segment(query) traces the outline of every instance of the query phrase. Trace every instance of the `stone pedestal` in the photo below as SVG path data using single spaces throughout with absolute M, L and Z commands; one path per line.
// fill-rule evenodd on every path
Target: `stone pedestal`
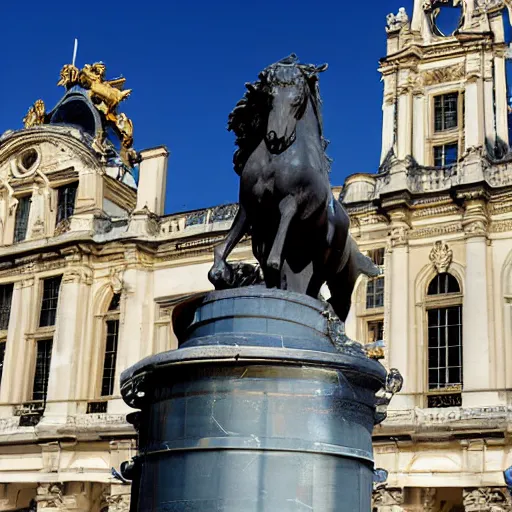
M 131 418 L 139 432 L 139 454 L 131 471 L 124 472 L 133 479 L 131 507 L 139 512 L 153 511 L 252 512 L 312 510 L 326 512 L 370 512 L 373 474 L 372 431 L 374 427 L 376 392 L 385 385 L 386 371 L 379 363 L 366 357 L 358 344 L 343 342 L 339 327 L 323 303 L 303 295 L 257 287 L 211 293 L 176 308 L 174 324 L 180 343 L 179 349 L 146 358 L 121 375 L 121 392 L 128 405 L 142 410 Z

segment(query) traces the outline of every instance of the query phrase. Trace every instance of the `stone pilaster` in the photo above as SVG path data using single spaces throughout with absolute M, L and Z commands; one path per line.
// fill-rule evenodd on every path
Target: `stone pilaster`
M 482 147 L 484 139 L 483 90 L 481 71 L 481 60 L 478 54 L 468 58 L 466 68 L 465 101 L 465 145 L 467 149 Z
M 415 161 L 420 165 L 427 165 L 425 154 L 425 139 L 426 135 L 425 130 L 426 122 L 425 124 L 426 102 L 424 92 L 422 87 L 418 87 L 413 90 L 413 142 L 412 155 Z
M 474 393 L 475 390 L 487 390 L 492 388 L 494 376 L 491 370 L 491 362 L 494 356 L 489 329 L 489 312 L 487 238 L 487 223 L 486 198 L 477 192 L 470 192 L 465 195 L 465 209 L 463 221 L 463 228 L 466 235 L 466 268 L 463 305 L 463 372 L 464 376 L 463 389 L 468 393 L 463 394 L 463 406 L 491 405 L 493 400 L 489 394 Z
M 496 123 L 496 132 L 497 138 L 507 143 L 508 145 L 508 112 L 507 89 L 506 78 L 505 59 L 504 55 L 496 55 L 494 59 L 494 65 L 495 69 L 494 73 L 495 79 L 495 101 Z
M 374 491 L 372 497 L 372 510 L 379 512 L 405 512 L 405 510 L 402 506 L 404 503 L 404 490 L 401 488 L 391 488 L 385 487 Z
M 465 512 L 512 512 L 512 502 L 505 488 L 481 487 L 483 488 L 463 489 L 463 503 Z
M 394 70 L 383 75 L 384 84 L 384 100 L 382 108 L 383 112 L 382 139 L 381 162 L 382 164 L 394 146 L 396 141 L 396 123 L 395 119 L 396 107 L 396 73 Z
M 153 322 L 152 316 L 153 312 L 152 289 L 152 266 L 148 255 L 140 251 L 137 246 L 126 248 L 125 259 L 127 266 L 123 274 L 123 300 L 121 304 L 119 341 L 116 365 L 116 381 L 113 394 L 119 396 L 119 377 L 122 371 L 134 364 L 144 357 L 151 354 L 152 348 L 152 342 L 149 336 L 150 326 Z M 121 413 L 129 410 L 121 399 L 120 399 L 111 401 L 109 405 L 109 412 L 116 413 Z
M 398 78 L 398 118 L 397 135 L 398 145 L 397 156 L 399 160 L 403 160 L 412 154 L 412 85 L 409 80 L 410 75 L 409 70 L 405 69 L 399 71 Z
M 74 402 L 77 383 L 77 377 L 80 373 L 79 366 L 80 362 L 77 356 L 80 352 L 80 348 L 84 335 L 84 328 L 87 324 L 90 287 L 92 283 L 92 272 L 86 264 L 73 261 L 81 256 L 77 254 L 73 254 L 67 257 L 71 264 L 64 273 L 60 290 L 55 332 L 53 344 L 50 375 L 47 396 L 48 402 L 44 416 L 61 416 L 64 422 L 66 414 L 74 414 L 76 406 Z
M 34 353 L 33 347 L 26 339 L 24 334 L 32 329 L 31 321 L 33 317 L 34 300 L 34 277 L 29 277 L 15 283 L 13 293 L 11 305 L 11 311 L 17 313 L 10 315 L 5 353 L 3 375 L 3 384 L 0 388 L 0 403 L 20 403 L 27 399 L 27 385 L 30 362 Z
M 410 298 L 409 289 L 409 258 L 408 235 L 409 228 L 406 209 L 398 209 L 390 212 L 391 228 L 388 242 L 387 269 L 385 287 L 390 287 L 389 300 L 391 305 L 388 318 L 388 328 L 386 332 L 389 358 L 389 367 L 398 369 L 404 377 L 403 393 L 412 392 L 412 380 L 409 375 L 410 367 L 408 363 L 410 359 L 409 328 L 409 319 L 408 315 Z M 393 409 L 411 408 L 414 404 L 409 404 L 406 397 L 399 394 L 393 399 Z

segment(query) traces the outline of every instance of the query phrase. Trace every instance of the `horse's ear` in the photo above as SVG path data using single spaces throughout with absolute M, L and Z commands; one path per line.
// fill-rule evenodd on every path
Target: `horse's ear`
M 245 86 L 248 90 L 248 91 L 252 93 L 256 92 L 256 88 L 255 88 L 254 84 L 250 83 L 251 82 L 247 82 L 246 81 Z

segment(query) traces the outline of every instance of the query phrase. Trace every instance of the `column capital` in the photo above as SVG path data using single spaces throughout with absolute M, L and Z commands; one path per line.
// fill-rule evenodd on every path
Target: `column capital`
M 88 285 L 92 285 L 92 271 L 89 267 L 83 266 L 75 267 L 67 268 L 63 276 L 62 282 L 63 284 L 78 283 L 82 283 Z
M 37 506 L 37 510 L 44 510 L 50 512 L 64 511 L 65 509 L 63 498 L 63 483 L 40 483 L 38 486 L 36 500 Z

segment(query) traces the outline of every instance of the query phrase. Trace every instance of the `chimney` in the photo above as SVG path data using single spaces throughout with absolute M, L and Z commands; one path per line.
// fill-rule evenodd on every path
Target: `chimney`
M 135 211 L 140 211 L 147 207 L 149 211 L 159 216 L 164 215 L 166 188 L 167 165 L 169 153 L 165 145 L 140 151 L 141 160 L 139 166 L 139 180 L 137 194 L 137 202 Z

